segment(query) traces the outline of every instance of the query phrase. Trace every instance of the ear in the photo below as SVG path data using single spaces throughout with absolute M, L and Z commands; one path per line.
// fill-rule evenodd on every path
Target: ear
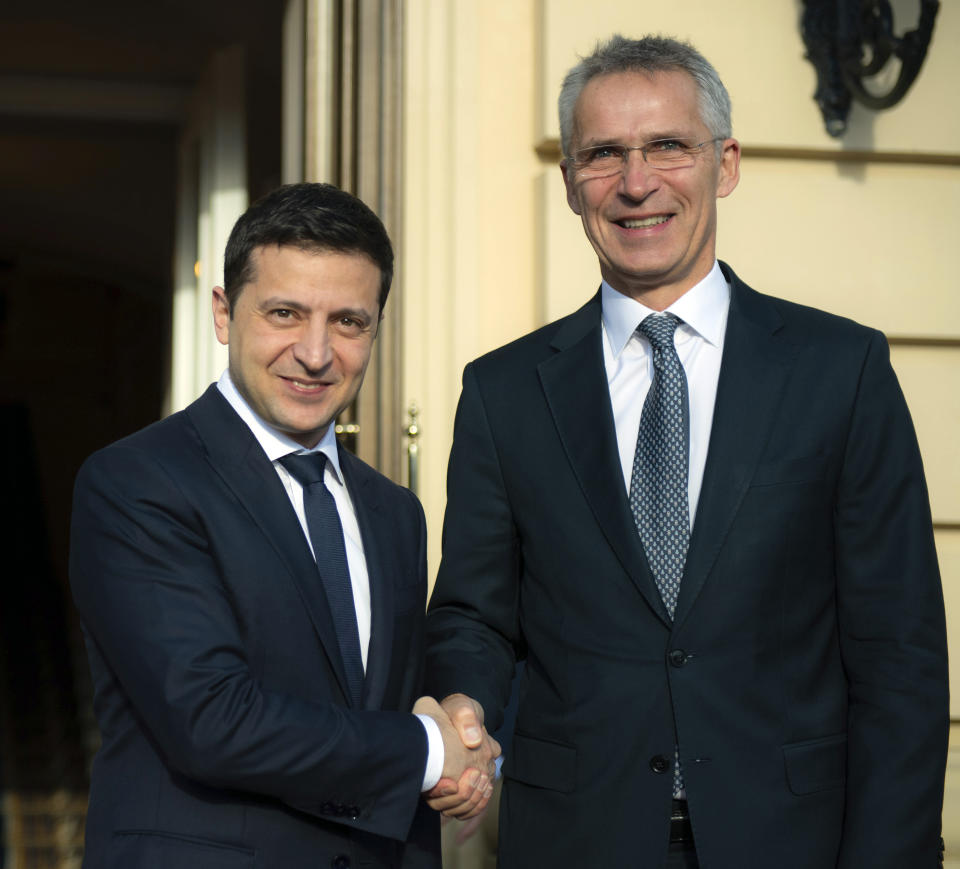
M 568 204 L 572 211 L 577 215 L 581 215 L 581 209 L 574 181 L 574 173 L 565 158 L 560 164 L 560 168 L 563 178 L 566 190 L 566 196 Z
M 739 143 L 736 139 L 731 138 L 724 140 L 720 163 L 717 190 L 717 198 L 727 197 L 737 186 L 739 179 L 739 169 L 741 152 Z
M 212 294 L 212 309 L 216 336 L 219 342 L 224 345 L 229 345 L 230 304 L 226 296 L 223 288 L 218 286 L 213 289 Z

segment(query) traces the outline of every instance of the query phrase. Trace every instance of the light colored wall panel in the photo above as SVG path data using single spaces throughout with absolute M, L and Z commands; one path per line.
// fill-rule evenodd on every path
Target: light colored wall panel
M 960 2 L 942 2 L 927 62 L 904 102 L 880 114 L 855 106 L 850 119 L 850 129 L 841 145 L 825 133 L 819 110 L 811 98 L 817 83 L 814 69 L 804 58 L 805 51 L 799 29 L 802 3 L 735 0 L 717 4 L 714 0 L 687 0 L 680 4 L 611 0 L 588 4 L 575 0 L 540 0 L 544 48 L 538 121 L 541 138 L 558 138 L 555 103 L 564 72 L 582 55 L 591 52 L 597 41 L 617 32 L 634 37 L 649 33 L 662 33 L 690 40 L 718 69 L 733 98 L 735 135 L 754 145 L 948 152 L 960 151 L 960 112 L 944 110 L 956 106 L 956 87 L 960 62 L 956 48 L 960 41 Z M 898 30 L 915 27 L 917 3 L 913 0 L 894 2 Z
M 421 409 L 419 494 L 427 514 L 430 578 L 435 574 L 444 500 L 445 459 L 440 456 L 449 450 L 449 432 L 455 407 L 450 380 L 454 366 L 452 332 L 453 238 L 454 191 L 448 179 L 454 176 L 453 128 L 456 116 L 450 71 L 453 49 L 447 3 L 441 1 L 406 4 L 406 39 L 413 49 L 407 53 L 404 86 L 404 232 L 398 262 L 405 290 L 404 319 L 404 405 L 414 400 Z
M 960 462 L 958 458 L 957 433 L 960 429 L 960 348 L 893 346 L 891 350 L 891 359 L 911 411 L 923 456 L 934 520 L 940 523 L 960 523 Z
M 564 185 L 558 168 L 551 167 L 542 173 L 537 180 L 539 215 L 543 227 L 540 236 L 540 269 L 538 314 L 542 323 L 549 322 L 576 310 L 596 292 L 601 280 L 597 257 L 584 233 L 580 217 L 572 212 L 566 201 Z
M 950 674 L 951 720 L 960 721 L 960 665 L 956 664 L 960 661 L 960 531 L 939 531 L 936 536 L 937 548 L 943 584 L 948 630 L 948 650 L 951 663 Z M 960 818 L 952 818 L 951 827 L 960 831 Z M 960 797 L 960 782 L 956 783 L 958 797 Z
M 532 146 L 534 96 L 534 4 L 500 0 L 480 4 L 442 0 L 422 0 L 404 5 L 406 50 L 404 84 L 404 232 L 397 254 L 404 287 L 404 406 L 415 401 L 421 409 L 420 495 L 428 519 L 430 576 L 438 567 L 447 462 L 463 366 L 473 358 L 532 329 L 536 324 L 534 178 L 540 167 Z
M 959 336 L 960 332 L 960 295 L 957 291 L 957 276 L 960 272 L 960 169 L 931 166 L 877 165 L 848 166 L 818 161 L 744 159 L 739 187 L 719 205 L 718 256 L 731 264 L 743 280 L 758 289 L 848 316 L 894 335 Z

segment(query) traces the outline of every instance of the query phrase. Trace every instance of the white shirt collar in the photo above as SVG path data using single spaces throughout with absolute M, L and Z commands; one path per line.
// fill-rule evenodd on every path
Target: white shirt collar
M 228 370 L 224 370 L 217 383 L 218 389 L 250 429 L 272 463 L 292 452 L 322 452 L 327 457 L 329 466 L 333 469 L 339 482 L 343 484 L 343 475 L 341 470 L 334 423 L 330 424 L 320 441 L 314 448 L 308 450 L 287 435 L 269 425 L 252 409 L 233 383 Z
M 684 325 L 715 346 L 721 346 L 730 296 L 730 289 L 716 260 L 712 269 L 705 278 L 684 294 L 666 309 L 680 318 Z M 602 321 L 613 357 L 618 358 L 645 317 L 656 312 L 652 309 L 612 288 L 606 281 L 601 282 Z

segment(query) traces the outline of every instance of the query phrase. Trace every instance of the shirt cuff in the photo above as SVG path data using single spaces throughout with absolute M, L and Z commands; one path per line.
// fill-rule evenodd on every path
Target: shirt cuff
M 427 714 L 415 714 L 423 725 L 428 739 L 428 750 L 427 761 L 422 784 L 421 792 L 429 791 L 439 782 L 442 776 L 443 765 L 445 757 L 442 736 L 437 722 Z

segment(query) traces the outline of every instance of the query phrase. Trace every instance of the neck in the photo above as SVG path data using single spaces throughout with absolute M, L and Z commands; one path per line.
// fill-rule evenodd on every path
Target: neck
M 712 258 L 705 269 L 700 269 L 677 282 L 665 283 L 657 283 L 640 280 L 625 280 L 619 275 L 612 278 L 601 271 L 605 280 L 613 289 L 655 311 L 662 312 L 707 277 L 712 269 L 714 261 Z

